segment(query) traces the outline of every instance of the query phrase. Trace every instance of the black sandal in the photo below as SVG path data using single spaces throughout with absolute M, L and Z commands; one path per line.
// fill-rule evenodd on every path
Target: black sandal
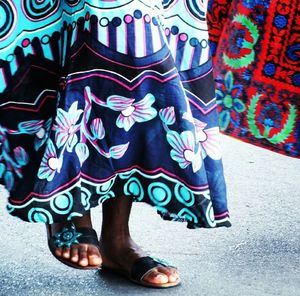
M 156 268 L 161 266 L 173 268 L 178 269 L 165 261 L 154 257 L 146 256 L 148 257 L 142 257 L 137 259 L 134 263 L 131 269 L 131 273 L 130 274 L 124 270 L 103 266 L 102 267 L 103 270 L 107 270 L 111 272 L 120 274 L 120 275 L 124 276 L 132 282 L 139 285 L 146 287 L 157 288 L 169 288 L 177 286 L 182 282 L 179 277 L 175 282 L 169 283 L 171 282 L 158 284 L 148 282 L 143 280 L 146 275 L 150 273 Z
M 58 257 L 55 253 L 55 249 L 60 248 L 66 247 L 70 247 L 75 244 L 80 244 L 80 243 L 93 245 L 97 247 L 100 251 L 99 243 L 95 229 L 84 227 L 76 228 L 74 224 L 72 224 L 68 227 L 64 227 L 59 231 L 53 235 L 52 232 L 51 225 L 47 225 L 47 231 L 48 245 L 51 252 L 54 257 L 62 263 L 68 266 L 78 269 L 97 269 L 101 267 L 101 265 L 91 266 L 81 266 L 76 263 L 74 263 L 69 260 L 62 257 Z

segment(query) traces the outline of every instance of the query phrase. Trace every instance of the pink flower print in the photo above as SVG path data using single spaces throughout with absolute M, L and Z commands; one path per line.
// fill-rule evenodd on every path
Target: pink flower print
M 44 145 L 48 138 L 52 123 L 52 118 L 49 118 L 40 128 L 36 133 L 36 136 L 34 142 L 34 146 L 36 151 L 40 149 L 40 147 Z
M 151 106 L 155 101 L 155 97 L 151 94 L 147 94 L 143 99 L 136 103 L 133 102 L 136 100 L 118 96 L 112 96 L 107 99 L 107 106 L 112 109 L 117 111 L 121 111 L 121 113 L 118 117 L 116 121 L 116 125 L 120 128 L 124 128 L 125 131 L 129 131 L 132 126 L 137 122 L 139 123 L 148 121 L 152 119 L 157 115 L 157 111 Z
M 208 124 L 194 118 L 194 122 L 196 135 L 196 141 L 199 142 L 203 143 L 204 142 L 207 140 L 207 135 L 204 131 L 204 129 L 207 125 Z
M 94 118 L 90 126 L 91 131 L 93 136 L 93 139 L 100 139 L 100 140 L 104 138 L 105 136 L 105 130 L 101 118 Z
M 129 145 L 129 141 L 128 143 L 114 146 L 109 149 L 109 153 L 110 157 L 115 158 L 113 159 L 118 159 L 122 157 L 123 157 L 123 156 L 127 150 Z
M 84 143 L 78 143 L 75 147 L 75 151 L 77 155 L 80 162 L 81 167 L 83 164 L 89 156 L 89 151 L 88 146 Z
M 201 151 L 200 147 L 195 143 L 195 138 L 192 132 L 188 131 L 185 131 L 180 134 L 174 131 L 169 131 L 167 134 L 167 140 L 172 147 L 173 148 L 170 153 L 172 159 L 178 162 L 180 167 L 184 169 L 192 163 L 193 172 L 197 172 L 201 167 L 202 164 Z M 197 147 L 197 151 L 195 151 L 196 149 Z
M 17 147 L 13 150 L 14 152 L 15 159 L 18 164 L 22 166 L 27 165 L 29 161 L 29 157 L 27 153 L 23 147 L 19 146 Z
M 113 95 L 113 96 L 108 97 L 106 102 L 106 106 L 115 111 L 122 111 L 131 106 L 135 100 L 136 99 L 131 98 L 127 98 L 122 96 Z
M 215 160 L 220 160 L 222 157 L 220 141 L 220 135 L 219 128 L 217 127 L 207 129 L 203 130 L 203 134 L 204 132 L 206 136 L 206 138 L 204 141 L 200 141 L 203 148 L 203 157 L 204 159 L 207 155 L 211 158 Z
M 38 172 L 38 178 L 41 179 L 45 179 L 48 181 L 52 181 L 55 175 L 55 173 L 60 171 L 61 165 L 61 161 L 57 158 L 57 154 L 53 143 L 51 140 L 48 140 L 47 146 Z
M 203 149 L 202 150 L 202 158 L 204 158 L 208 155 L 211 158 L 215 160 L 220 160 L 222 156 L 221 152 L 220 139 L 220 134 L 219 129 L 218 127 L 214 127 L 207 129 L 204 128 L 208 125 L 207 124 L 198 120 L 194 118 L 194 120 L 196 131 L 196 141 L 201 143 Z
M 67 112 L 60 108 L 58 110 L 56 120 L 56 124 L 53 129 L 57 131 L 56 132 L 55 139 L 57 147 L 59 148 L 67 144 L 67 151 L 71 153 L 73 148 L 78 141 L 78 137 L 77 137 L 76 133 L 79 128 L 80 124 L 75 124 L 78 122 L 80 115 L 84 112 L 81 109 L 77 110 L 78 104 L 77 100 L 71 106 Z
M 162 121 L 167 125 L 172 125 L 174 124 L 176 119 L 175 114 L 174 107 L 172 106 L 170 107 L 169 107 L 162 109 L 159 111 L 159 115 Z

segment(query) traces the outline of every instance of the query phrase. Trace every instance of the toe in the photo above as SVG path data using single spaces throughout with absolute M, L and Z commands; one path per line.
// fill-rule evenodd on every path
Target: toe
M 150 273 L 146 275 L 143 279 L 145 281 L 154 284 L 164 284 L 169 282 L 169 279 L 167 275 L 161 272 L 160 272 L 156 269 Z
M 96 266 L 101 265 L 102 261 L 102 259 L 99 251 L 97 247 L 93 246 L 89 246 L 88 249 L 88 259 L 89 265 L 94 266 Z
M 62 248 L 56 248 L 55 251 L 55 255 L 59 257 L 63 256 L 62 255 Z
M 71 261 L 75 263 L 78 262 L 79 258 L 79 253 L 78 246 L 72 246 L 71 248 L 70 255 Z
M 79 248 L 79 259 L 78 263 L 79 265 L 84 267 L 88 266 L 89 263 L 87 255 L 87 246 L 85 245 L 80 245 Z
M 62 257 L 66 258 L 67 259 L 71 258 L 70 257 L 70 248 L 63 248 L 62 251 Z
M 172 283 L 177 281 L 179 277 L 179 276 L 178 272 L 176 268 L 166 267 L 158 267 L 157 270 L 162 273 L 166 275 L 168 278 L 168 282 L 172 282 Z

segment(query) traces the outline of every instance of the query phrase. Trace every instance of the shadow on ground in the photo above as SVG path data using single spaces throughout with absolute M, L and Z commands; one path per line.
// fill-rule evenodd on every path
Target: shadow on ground
M 9 216 L 4 210 L 6 197 L 4 191 L 0 191 L 0 205 L 3 213 L 0 217 L 1 232 L 0 237 L 0 295 L 65 295 L 106 295 L 179 295 L 200 296 L 228 295 L 232 296 L 299 295 L 300 287 L 300 222 L 299 218 L 300 168 L 300 160 L 286 157 L 229 138 L 224 136 L 224 163 L 228 187 L 228 194 L 233 226 L 229 229 L 216 229 L 190 230 L 178 222 L 170 222 L 162 221 L 153 208 L 143 204 L 136 204 L 133 209 L 131 221 L 133 237 L 151 254 L 174 262 L 181 271 L 183 282 L 181 286 L 167 290 L 147 289 L 130 283 L 122 277 L 97 271 L 84 271 L 68 268 L 51 256 L 46 243 L 46 231 L 44 225 L 33 225 Z M 95 209 L 93 216 L 95 228 L 99 231 L 101 223 L 101 209 Z

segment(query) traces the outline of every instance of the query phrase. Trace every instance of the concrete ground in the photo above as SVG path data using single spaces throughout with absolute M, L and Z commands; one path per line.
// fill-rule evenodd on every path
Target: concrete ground
M 287 157 L 223 136 L 224 160 L 233 227 L 228 229 L 190 230 L 180 223 L 162 221 L 152 208 L 144 204 L 135 204 L 132 214 L 131 222 L 133 236 L 142 246 L 152 254 L 174 262 L 180 269 L 183 281 L 181 286 L 171 289 L 163 290 L 149 289 L 137 286 L 119 277 L 98 272 L 77 270 L 66 267 L 51 256 L 46 243 L 45 226 L 25 223 L 9 216 L 4 209 L 6 196 L 4 191 L 0 191 L 0 206 L 1 210 L 0 221 L 0 295 L 73 295 L 162 295 L 213 296 L 217 295 L 244 296 L 284 295 L 289 296 L 300 295 L 300 160 Z M 96 209 L 93 213 L 96 228 L 100 229 L 101 222 L 98 218 L 100 209 Z

